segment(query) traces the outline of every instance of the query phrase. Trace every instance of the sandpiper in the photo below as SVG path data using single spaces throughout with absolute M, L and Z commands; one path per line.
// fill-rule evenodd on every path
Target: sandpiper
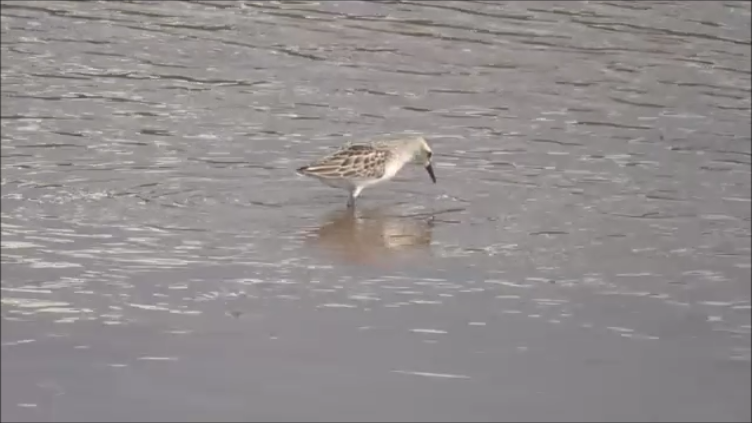
M 310 164 L 296 169 L 299 174 L 316 178 L 323 183 L 334 188 L 346 189 L 349 193 L 347 208 L 354 208 L 356 199 L 364 188 L 389 180 L 395 176 L 408 162 L 414 162 L 425 167 L 432 181 L 436 184 L 436 179 L 431 162 L 432 151 L 423 136 L 401 136 L 399 137 L 358 144 L 350 143 L 346 144 L 336 152 L 317 160 Z

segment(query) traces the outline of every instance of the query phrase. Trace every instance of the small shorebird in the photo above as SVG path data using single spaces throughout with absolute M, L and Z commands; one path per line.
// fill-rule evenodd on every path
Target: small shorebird
M 341 149 L 310 164 L 297 169 L 298 174 L 316 178 L 323 183 L 334 188 L 346 189 L 349 193 L 347 208 L 354 208 L 356 199 L 364 188 L 391 179 L 409 162 L 414 162 L 425 167 L 432 181 L 437 183 L 431 163 L 432 152 L 425 139 L 420 136 L 401 136 L 396 138 L 385 139 L 362 144 L 345 144 Z

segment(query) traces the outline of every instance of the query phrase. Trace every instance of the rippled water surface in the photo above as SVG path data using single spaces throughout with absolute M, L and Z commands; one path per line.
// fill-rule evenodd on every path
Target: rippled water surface
M 3 1 L 2 14 L 2 419 L 10 421 L 378 421 L 750 421 L 750 5 L 745 2 L 497 2 L 489 1 L 165 2 L 141 1 L 57 2 Z M 392 183 L 365 190 L 355 214 L 345 211 L 346 194 L 295 174 L 294 169 L 344 142 L 389 133 L 424 133 L 435 151 L 436 186 L 418 166 L 404 169 Z

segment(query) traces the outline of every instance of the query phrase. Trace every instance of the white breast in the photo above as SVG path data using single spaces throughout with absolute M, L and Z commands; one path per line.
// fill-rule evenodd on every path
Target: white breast
M 394 177 L 400 170 L 404 166 L 405 162 L 401 160 L 392 160 L 386 164 L 384 176 L 380 180 L 388 180 Z

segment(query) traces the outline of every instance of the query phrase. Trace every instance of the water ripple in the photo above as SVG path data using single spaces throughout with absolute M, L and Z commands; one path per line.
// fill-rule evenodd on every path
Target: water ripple
M 611 355 L 610 345 L 618 345 L 623 362 L 651 363 L 672 348 L 677 359 L 669 377 L 717 367 L 718 358 L 731 367 L 749 364 L 750 184 L 749 4 L 744 2 L 426 2 L 408 1 L 368 2 L 177 2 L 38 2 L 6 1 L 2 8 L 2 141 L 1 150 L 3 351 L 16 352 L 65 345 L 110 372 L 171 365 L 184 375 L 194 349 L 170 342 L 227 342 L 222 354 L 264 350 L 266 341 L 289 346 L 270 354 L 281 360 L 314 333 L 329 344 L 345 345 L 353 339 L 384 354 L 363 367 L 371 379 L 400 373 L 403 383 L 464 379 L 483 384 L 500 376 L 498 363 L 535 356 L 540 349 L 566 359 L 571 345 L 590 345 L 577 353 Z M 420 168 L 408 167 L 390 184 L 365 191 L 358 211 L 344 211 L 345 194 L 295 175 L 293 168 L 347 141 L 388 133 L 422 133 L 432 142 L 438 184 L 431 185 Z M 49 406 L 34 397 L 15 400 L 15 414 Z M 361 355 L 344 348 L 353 367 L 335 374 L 361 374 Z M 159 334 L 158 340 L 138 338 L 150 330 Z M 405 350 L 430 360 L 412 362 Z M 457 360 L 442 363 L 444 352 Z M 703 400 L 722 389 L 695 397 Z

